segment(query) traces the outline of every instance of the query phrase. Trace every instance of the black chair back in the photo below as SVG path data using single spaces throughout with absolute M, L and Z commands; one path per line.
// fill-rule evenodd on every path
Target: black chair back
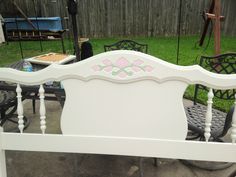
M 148 51 L 148 45 L 146 44 L 141 44 L 131 40 L 122 40 L 120 41 L 110 45 L 104 45 L 104 51 L 122 50 L 131 50 L 138 51 L 143 53 L 147 53 Z
M 203 56 L 200 59 L 200 66 L 201 66 L 205 69 L 211 72 L 223 74 L 236 74 L 236 53 L 227 53 L 220 55 L 211 57 Z M 214 96 L 221 99 L 228 100 L 234 100 L 236 91 L 235 89 L 230 89 L 232 90 L 213 90 Z M 202 85 L 196 85 L 195 87 L 194 100 L 194 104 L 198 103 L 197 102 L 198 91 L 201 89 L 207 91 L 209 89 Z

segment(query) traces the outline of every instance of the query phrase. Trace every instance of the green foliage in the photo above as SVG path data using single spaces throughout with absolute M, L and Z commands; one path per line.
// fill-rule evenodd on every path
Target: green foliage
M 185 36 L 180 38 L 180 42 L 179 65 L 190 65 L 197 64 L 200 56 L 203 55 L 209 56 L 214 55 L 214 49 L 213 40 L 210 41 L 208 47 L 206 47 L 207 41 L 209 39 L 206 39 L 204 48 L 197 45 L 197 41 L 199 40 L 199 36 Z M 177 38 L 178 37 L 168 37 L 142 38 L 129 38 L 132 40 L 142 43 L 148 44 L 148 54 L 149 54 L 172 63 L 176 64 Z M 33 56 L 50 52 L 62 52 L 61 45 L 61 41 L 42 41 L 43 48 L 43 52 L 40 51 L 40 45 L 38 41 L 23 41 L 22 44 L 25 59 Z M 21 59 L 21 56 L 18 42 L 11 42 L 7 45 L 5 44 L 0 46 L 0 66 L 5 66 L 9 64 L 17 61 Z M 106 44 L 112 44 L 122 39 L 120 38 L 100 38 L 98 39 L 91 39 L 92 47 L 93 45 L 94 54 L 102 53 L 104 50 L 103 46 Z M 222 37 L 221 43 L 221 47 L 222 53 L 231 52 L 236 52 L 236 37 Z M 215 98 L 215 106 L 223 110 L 228 110 L 232 102 L 226 101 L 220 101 Z M 73 42 L 69 40 L 64 40 L 67 53 L 73 54 Z M 190 87 L 186 90 L 185 97 L 191 99 L 193 98 L 194 86 L 188 86 Z M 199 102 L 206 103 L 206 92 L 204 92 L 199 94 Z

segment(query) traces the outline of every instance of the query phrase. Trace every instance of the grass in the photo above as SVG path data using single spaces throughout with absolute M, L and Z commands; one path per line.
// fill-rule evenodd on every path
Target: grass
M 177 39 L 176 37 L 165 37 L 147 38 L 143 38 L 140 37 L 136 38 L 130 38 L 136 41 L 142 43 L 148 44 L 148 54 L 155 56 L 159 58 L 167 61 L 171 63 L 176 63 Z M 201 55 L 213 55 L 214 47 L 213 40 L 210 41 L 208 47 L 198 47 L 195 43 L 199 40 L 199 36 L 185 36 L 180 38 L 180 42 L 179 65 L 192 65 L 198 63 L 198 60 Z M 41 52 L 40 47 L 40 43 L 37 41 L 26 41 L 22 43 L 23 52 L 24 54 L 24 58 L 26 58 L 45 53 L 52 52 L 62 52 L 61 45 L 60 41 L 42 41 L 43 48 L 43 52 Z M 19 44 L 18 42 L 11 42 L 7 45 L 0 45 L 0 65 L 1 67 L 17 61 L 21 59 Z M 104 52 L 103 46 L 106 44 L 111 44 L 122 39 L 120 38 L 101 38 L 97 39 L 91 39 L 92 47 L 93 45 L 94 54 L 98 54 Z M 236 52 L 236 37 L 222 37 L 221 44 L 221 53 L 232 52 Z M 215 106 L 223 110 L 228 110 L 232 102 L 223 102 L 215 99 Z M 65 45 L 67 53 L 73 53 L 73 45 L 71 40 L 65 40 Z M 194 86 L 189 86 L 185 93 L 185 97 L 191 99 L 193 98 Z M 200 102 L 206 103 L 206 93 L 200 93 Z M 206 39 L 205 43 L 209 42 Z

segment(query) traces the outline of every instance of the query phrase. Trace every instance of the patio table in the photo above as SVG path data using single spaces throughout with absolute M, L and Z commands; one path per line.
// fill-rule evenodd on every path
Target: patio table
M 0 117 L 1 127 L 8 119 L 8 117 L 6 117 L 7 105 L 10 107 L 13 106 L 12 104 L 17 104 L 12 102 L 14 101 L 12 100 L 16 100 L 16 84 L 14 83 L 10 83 L 2 81 L 0 81 L 0 111 L 1 115 Z M 51 85 L 44 84 L 45 96 L 45 100 L 55 101 L 59 101 L 59 102 L 62 107 L 64 106 L 65 98 L 65 92 L 63 88 L 61 88 L 60 82 L 53 82 L 53 84 Z M 22 85 L 21 84 L 22 94 L 22 100 L 29 99 L 31 99 L 33 104 L 33 111 L 35 114 L 35 100 L 39 100 L 38 90 L 39 92 L 39 85 L 32 86 Z M 23 60 L 17 62 L 10 65 L 8 66 L 11 68 L 19 70 L 22 70 L 23 66 Z M 37 71 L 43 69 L 47 67 L 47 65 L 43 65 L 35 64 L 32 63 L 33 69 L 33 71 Z M 10 105 L 8 105 L 8 103 L 13 103 Z
M 45 85 L 44 84 L 45 94 L 45 100 L 57 101 L 61 102 L 60 103 L 62 107 L 64 105 L 65 95 L 64 89 L 61 88 L 59 83 L 52 83 L 54 84 L 49 86 Z M 39 86 L 31 86 L 21 85 L 22 91 L 22 92 L 24 99 L 30 99 L 34 100 L 35 99 L 39 99 L 38 94 Z M 1 81 L 0 84 L 0 90 L 3 91 L 15 91 L 16 89 L 16 84 L 11 84 L 4 82 Z
M 51 85 L 44 84 L 45 94 L 45 100 L 58 101 L 59 101 L 62 107 L 64 104 L 65 97 L 65 93 L 63 88 L 61 88 L 60 82 L 53 82 L 53 84 Z M 31 86 L 21 85 L 23 95 L 25 99 L 31 99 L 36 100 L 34 99 L 39 99 L 38 95 L 39 85 Z M 16 89 L 16 84 L 11 84 L 1 81 L 0 82 L 0 90 L 11 91 L 15 91 Z M 24 61 L 20 60 L 22 61 L 19 61 L 10 65 L 9 67 L 14 69 L 21 70 L 22 70 Z M 33 70 L 33 71 L 37 71 L 43 69 L 47 67 L 47 65 L 33 64 L 32 62 Z

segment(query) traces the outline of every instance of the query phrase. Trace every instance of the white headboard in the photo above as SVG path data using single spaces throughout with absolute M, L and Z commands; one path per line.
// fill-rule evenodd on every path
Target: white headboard
M 184 67 L 171 64 L 154 57 L 138 52 L 121 50 L 100 54 L 78 63 L 67 65 L 60 65 L 54 64 L 43 70 L 33 73 L 28 73 L 12 70 L 2 69 L 0 79 L 16 82 L 22 84 L 28 84 L 32 85 L 37 84 L 51 80 L 61 80 L 66 92 L 66 100 L 61 119 L 61 126 L 63 134 L 72 135 L 110 136 L 125 137 L 153 138 L 179 140 L 185 140 L 187 133 L 187 119 L 185 114 L 182 100 L 185 90 L 189 84 L 200 83 L 210 87 L 225 89 L 236 87 L 236 75 L 227 76 L 211 73 L 198 66 L 192 66 Z
M 18 113 L 20 134 L 2 132 L 2 128 L 0 128 L 0 161 L 5 164 L 5 157 L 4 150 L 49 151 L 126 155 L 188 159 L 236 162 L 236 114 L 233 115 L 232 131 L 231 135 L 232 143 L 226 143 L 185 141 L 187 130 L 187 120 L 183 106 L 183 95 L 186 89 L 189 84 L 202 84 L 210 88 L 223 89 L 229 89 L 236 88 L 236 75 L 223 75 L 211 73 L 198 66 L 178 66 L 140 52 L 119 50 L 100 54 L 83 61 L 74 64 L 66 65 L 62 65 L 54 64 L 41 71 L 29 73 L 6 68 L 0 68 L 0 80 L 9 81 L 17 83 Z M 43 82 L 52 81 L 62 81 L 66 94 L 66 99 L 61 118 L 61 127 L 63 135 L 57 135 L 45 134 L 46 123 Z M 44 135 L 38 134 L 23 133 L 23 110 L 21 100 L 21 84 L 32 85 L 41 85 L 39 90 L 40 96 L 40 127 Z M 208 109 L 206 119 L 205 136 L 207 142 L 210 136 L 211 111 L 212 95 L 211 90 L 208 95 Z M 223 152 L 219 156 L 219 151 Z M 5 174 L 5 168 L 2 168 Z

